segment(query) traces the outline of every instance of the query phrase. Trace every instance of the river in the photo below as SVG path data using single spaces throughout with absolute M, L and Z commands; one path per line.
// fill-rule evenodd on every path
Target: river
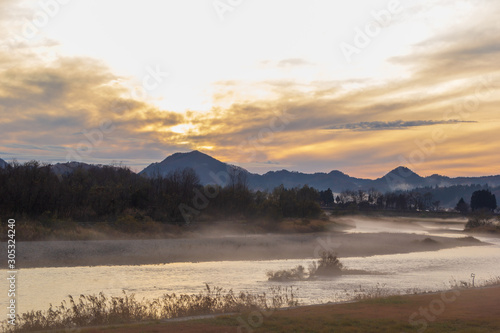
M 480 284 L 489 279 L 500 275 L 500 238 L 476 237 L 491 245 L 460 247 L 431 251 L 396 254 L 341 258 L 341 262 L 348 268 L 368 271 L 375 274 L 350 275 L 289 283 L 267 282 L 266 271 L 291 268 L 300 264 L 307 267 L 314 259 L 263 260 L 192 262 L 146 265 L 92 266 L 70 267 L 49 267 L 20 269 L 17 274 L 17 299 L 18 313 L 33 310 L 46 310 L 50 304 L 57 305 L 70 294 L 77 297 L 81 294 L 88 295 L 103 292 L 107 295 L 120 296 L 123 290 L 129 294 L 135 293 L 136 298 L 155 298 L 167 293 L 197 293 L 204 290 L 204 283 L 236 291 L 248 291 L 254 293 L 268 292 L 271 286 L 293 286 L 298 288 L 296 293 L 301 304 L 309 304 L 346 301 L 352 298 L 361 289 L 368 291 L 378 288 L 390 293 L 404 293 L 417 291 L 435 291 L 444 289 L 450 286 L 450 280 L 471 282 L 471 273 L 476 274 L 475 283 Z M 436 228 L 432 225 L 419 224 L 418 229 L 405 231 L 412 231 L 433 236 Z M 353 232 L 377 233 L 375 226 L 360 224 Z M 441 227 L 439 236 L 457 237 L 456 226 L 450 225 L 448 235 Z M 1 279 L 0 290 L 8 291 L 7 279 Z M 7 306 L 6 297 L 1 297 L 1 307 Z M 0 270 L 2 276 L 7 276 L 7 270 Z M 383 225 L 379 231 L 385 231 Z

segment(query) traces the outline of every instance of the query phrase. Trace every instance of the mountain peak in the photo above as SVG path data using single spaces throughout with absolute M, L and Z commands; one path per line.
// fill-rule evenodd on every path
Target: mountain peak
M 375 181 L 382 182 L 390 190 L 407 190 L 425 185 L 425 179 L 408 168 L 404 166 L 399 166 L 380 178 Z
M 194 156 L 201 155 L 210 157 L 210 156 L 201 152 L 197 150 L 191 150 L 193 151 L 182 153 L 180 152 L 172 154 L 175 155 L 179 155 L 190 156 Z
M 230 165 L 222 162 L 208 155 L 197 150 L 183 153 L 175 153 L 167 157 L 162 161 L 158 163 L 152 163 L 138 174 L 151 177 L 158 176 L 165 176 L 174 171 L 187 168 L 191 168 L 199 175 L 201 184 L 212 184 L 217 181 L 214 176 L 230 169 L 235 169 L 236 167 Z M 238 167 L 246 173 L 247 171 Z
M 197 150 L 192 150 L 194 151 L 186 152 L 178 152 L 168 156 L 161 162 L 159 163 L 165 163 L 172 162 L 183 159 L 193 160 L 193 162 L 196 162 L 196 159 L 202 159 L 204 158 L 213 160 L 214 158 Z
M 427 177 L 427 178 L 434 179 L 449 179 L 450 177 L 438 174 L 432 174 L 432 175 Z
M 407 178 L 408 177 L 413 177 L 417 176 L 419 178 L 423 178 L 417 174 L 406 166 L 398 166 L 398 167 L 394 169 L 385 175 L 386 176 L 391 175 L 395 175 L 401 177 Z

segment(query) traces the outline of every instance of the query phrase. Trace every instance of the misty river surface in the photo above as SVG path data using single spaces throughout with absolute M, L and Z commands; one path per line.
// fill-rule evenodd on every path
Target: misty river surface
M 46 310 L 51 302 L 55 307 L 70 295 L 77 298 L 81 294 L 88 295 L 103 292 L 107 295 L 120 296 L 124 290 L 129 294 L 135 293 L 137 299 L 145 298 L 152 299 L 167 293 L 198 293 L 205 290 L 204 284 L 222 287 L 227 290 L 231 289 L 235 292 L 246 291 L 253 293 L 269 292 L 269 288 L 275 286 L 293 286 L 299 290 L 295 293 L 301 304 L 309 304 L 346 301 L 350 299 L 361 288 L 368 291 L 378 287 L 393 293 L 406 293 L 417 289 L 421 291 L 434 291 L 446 289 L 450 284 L 450 280 L 471 282 L 471 272 L 476 275 L 476 284 L 480 284 L 486 280 L 500 275 L 500 238 L 475 237 L 491 244 L 486 246 L 469 246 L 433 251 L 363 257 L 341 258 L 341 262 L 349 269 L 367 270 L 378 274 L 353 275 L 294 282 L 267 282 L 266 272 L 271 270 L 288 269 L 300 264 L 307 267 L 314 259 L 286 260 L 239 261 L 222 261 L 191 263 L 173 263 L 167 264 L 78 267 L 27 268 L 17 271 L 17 295 L 18 313 L 34 310 Z M 2 279 L 0 290 L 8 291 L 6 279 Z M 6 297 L 1 297 L 1 306 L 7 306 Z M 2 276 L 7 276 L 7 270 L 2 270 Z M 364 232 L 359 227 L 356 232 Z M 372 233 L 376 230 L 365 230 Z M 429 228 L 428 233 L 433 234 Z

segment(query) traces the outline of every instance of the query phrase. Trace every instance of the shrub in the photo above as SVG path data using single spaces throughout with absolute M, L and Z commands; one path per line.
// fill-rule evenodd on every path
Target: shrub
M 470 215 L 470 216 L 467 223 L 466 224 L 465 229 L 471 229 L 480 227 L 493 224 L 492 220 L 493 216 L 492 213 L 486 210 L 479 210 Z
M 338 275 L 342 274 L 343 265 L 340 262 L 336 253 L 334 252 L 323 252 L 320 259 L 319 259 L 317 265 L 315 261 L 309 268 L 309 272 L 310 276 L 325 276 Z
M 304 267 L 300 265 L 288 270 L 268 271 L 267 274 L 269 281 L 297 281 L 309 279 L 318 276 L 335 276 L 343 274 L 343 266 L 340 262 L 335 252 L 323 252 L 320 259 L 317 262 L 313 261 L 309 266 L 308 276 L 306 275 Z
M 292 281 L 305 280 L 306 278 L 305 268 L 301 265 L 299 265 L 294 268 L 287 270 L 269 271 L 267 272 L 268 280 L 271 281 Z

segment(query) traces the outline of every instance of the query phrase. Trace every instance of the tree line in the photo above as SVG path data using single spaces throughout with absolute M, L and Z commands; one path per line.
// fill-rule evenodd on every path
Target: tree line
M 318 190 L 306 186 L 289 189 L 280 186 L 271 191 L 253 191 L 248 188 L 245 178 L 240 175 L 230 178 L 229 182 L 223 186 L 215 185 L 203 186 L 194 170 L 190 168 L 175 171 L 167 175 L 148 178 L 141 176 L 122 166 L 95 166 L 77 167 L 71 172 L 60 175 L 53 173 L 51 165 L 42 164 L 36 161 L 32 161 L 22 164 L 13 162 L 4 169 L 0 169 L 0 214 L 3 222 L 6 218 L 24 216 L 40 221 L 69 220 L 80 222 L 119 222 L 123 216 L 130 216 L 135 219 L 147 219 L 163 223 L 186 224 L 186 214 L 179 208 L 190 206 L 198 193 L 216 193 L 194 218 L 203 219 L 237 216 L 277 219 L 288 217 L 318 217 L 321 213 Z
M 406 191 L 399 191 L 383 193 L 375 189 L 365 190 L 360 189 L 356 191 L 352 190 L 346 190 L 342 192 L 334 197 L 332 195 L 332 190 L 320 191 L 321 201 L 323 205 L 341 209 L 366 211 L 371 210 L 382 210 L 413 211 L 438 210 L 440 206 L 440 202 L 435 200 L 431 192 L 422 193 L 418 190 Z
M 64 174 L 53 173 L 53 166 L 33 161 L 22 164 L 13 162 L 0 171 L 0 217 L 3 223 L 8 218 L 25 216 L 48 226 L 54 221 L 68 220 L 76 222 L 104 222 L 119 224 L 126 220 L 141 221 L 145 220 L 180 225 L 195 221 L 217 220 L 230 218 L 279 220 L 283 218 L 312 218 L 322 216 L 322 206 L 328 206 L 346 210 L 381 210 L 414 211 L 438 210 L 441 202 L 435 199 L 431 189 L 420 189 L 382 193 L 374 189 L 366 190 L 346 190 L 335 196 L 330 189 L 322 192 L 306 185 L 287 189 L 282 185 L 270 191 L 249 190 L 245 172 L 233 169 L 229 175 L 227 185 L 202 185 L 198 176 L 193 169 L 189 168 L 172 172 L 165 176 L 143 177 L 122 166 L 80 166 Z
M 367 210 L 385 210 L 408 211 L 438 211 L 447 208 L 455 208 L 455 210 L 464 214 L 487 206 L 493 212 L 496 208 L 496 198 L 487 185 L 456 185 L 448 187 L 423 187 L 405 191 L 401 190 L 383 193 L 375 189 L 365 190 L 361 189 L 357 190 L 345 190 L 335 196 L 330 189 L 319 192 L 321 203 L 323 206 L 341 209 L 366 211 Z M 467 202 L 463 198 L 471 198 Z M 496 188 L 492 189 L 497 191 L 500 189 Z

